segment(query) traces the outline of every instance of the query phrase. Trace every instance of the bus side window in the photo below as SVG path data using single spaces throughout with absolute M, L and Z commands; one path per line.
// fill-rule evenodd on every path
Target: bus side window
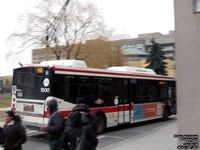
M 139 80 L 132 80 L 131 83 L 131 92 L 132 100 L 135 104 L 144 103 L 149 103 L 157 101 L 157 89 L 156 82 L 155 82 L 151 80 L 141 80 L 137 79 Z
M 69 96 L 77 96 L 78 92 L 78 85 L 76 84 L 70 84 L 69 89 Z
M 113 95 L 112 88 L 112 79 L 110 78 L 99 78 L 98 82 L 99 98 L 102 98 L 100 99 L 104 100 L 104 105 L 111 105 L 111 101 L 112 103 L 114 102 L 109 100 L 113 99 L 112 96 Z
M 136 103 L 145 103 L 145 93 L 146 87 L 143 85 L 138 85 L 136 89 L 136 94 L 135 92 L 136 96 Z
M 160 93 L 159 97 L 161 102 L 166 101 L 168 98 L 168 86 L 166 85 L 159 85 L 159 95 Z
M 58 74 L 54 76 L 53 89 L 53 96 L 63 99 L 65 95 L 64 94 L 65 88 L 64 84 L 60 84 L 64 82 L 64 75 L 60 75 Z
M 80 89 L 79 95 L 82 96 L 88 96 L 92 94 L 91 90 L 91 86 L 89 85 L 80 85 L 79 91 Z

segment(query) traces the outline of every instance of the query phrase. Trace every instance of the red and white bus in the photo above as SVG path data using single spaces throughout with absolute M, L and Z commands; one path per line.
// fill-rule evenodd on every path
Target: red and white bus
M 154 71 L 150 69 L 137 68 L 124 66 L 116 67 L 111 67 L 107 69 L 101 69 L 87 68 L 87 67 L 84 61 L 76 60 L 58 60 L 56 61 L 45 61 L 37 65 L 32 65 L 14 69 L 12 92 L 12 110 L 20 115 L 27 127 L 40 127 L 40 126 L 48 123 L 49 113 L 47 110 L 47 102 L 53 98 L 57 100 L 59 110 L 65 118 L 66 118 L 75 105 L 75 102 L 78 97 L 84 97 L 91 111 L 96 115 L 98 123 L 98 131 L 99 133 L 103 132 L 106 128 L 128 123 L 132 123 L 154 119 L 161 118 L 167 119 L 174 109 L 170 106 L 176 106 L 175 95 L 175 78 L 173 77 L 156 75 Z

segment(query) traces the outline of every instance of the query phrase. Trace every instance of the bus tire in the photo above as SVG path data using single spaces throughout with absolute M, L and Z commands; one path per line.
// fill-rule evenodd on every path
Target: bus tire
M 98 113 L 96 114 L 97 126 L 97 133 L 100 134 L 104 132 L 106 128 L 106 119 L 104 115 L 100 113 Z
M 164 108 L 163 113 L 163 118 L 161 118 L 165 121 L 168 120 L 169 112 L 167 108 Z

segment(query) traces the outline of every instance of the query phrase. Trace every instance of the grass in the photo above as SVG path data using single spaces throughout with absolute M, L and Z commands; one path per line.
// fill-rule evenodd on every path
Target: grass
M 0 98 L 0 108 L 6 108 L 11 106 L 11 98 Z M 0 121 L 4 121 L 4 117 L 5 111 L 0 111 Z
M 4 121 L 3 122 L 5 121 L 4 116 L 6 111 L 0 111 L 0 121 Z
M 0 108 L 4 108 L 12 106 L 11 105 L 11 98 L 0 98 Z

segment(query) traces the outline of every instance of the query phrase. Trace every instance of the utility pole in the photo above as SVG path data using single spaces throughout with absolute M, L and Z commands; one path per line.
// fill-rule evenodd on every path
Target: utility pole
M 46 32 L 47 36 L 46 34 L 46 61 L 48 61 L 48 53 L 49 43 L 49 39 L 48 41 L 49 37 L 48 32 L 48 28 L 47 26 Z
M 49 46 L 51 42 L 53 37 L 55 34 L 60 22 L 62 19 L 64 15 L 64 13 L 66 9 L 67 5 L 68 5 L 70 0 L 67 0 L 56 17 L 55 18 L 47 28 L 46 31 L 47 29 L 46 34 L 46 60 L 48 60 L 48 54 Z

